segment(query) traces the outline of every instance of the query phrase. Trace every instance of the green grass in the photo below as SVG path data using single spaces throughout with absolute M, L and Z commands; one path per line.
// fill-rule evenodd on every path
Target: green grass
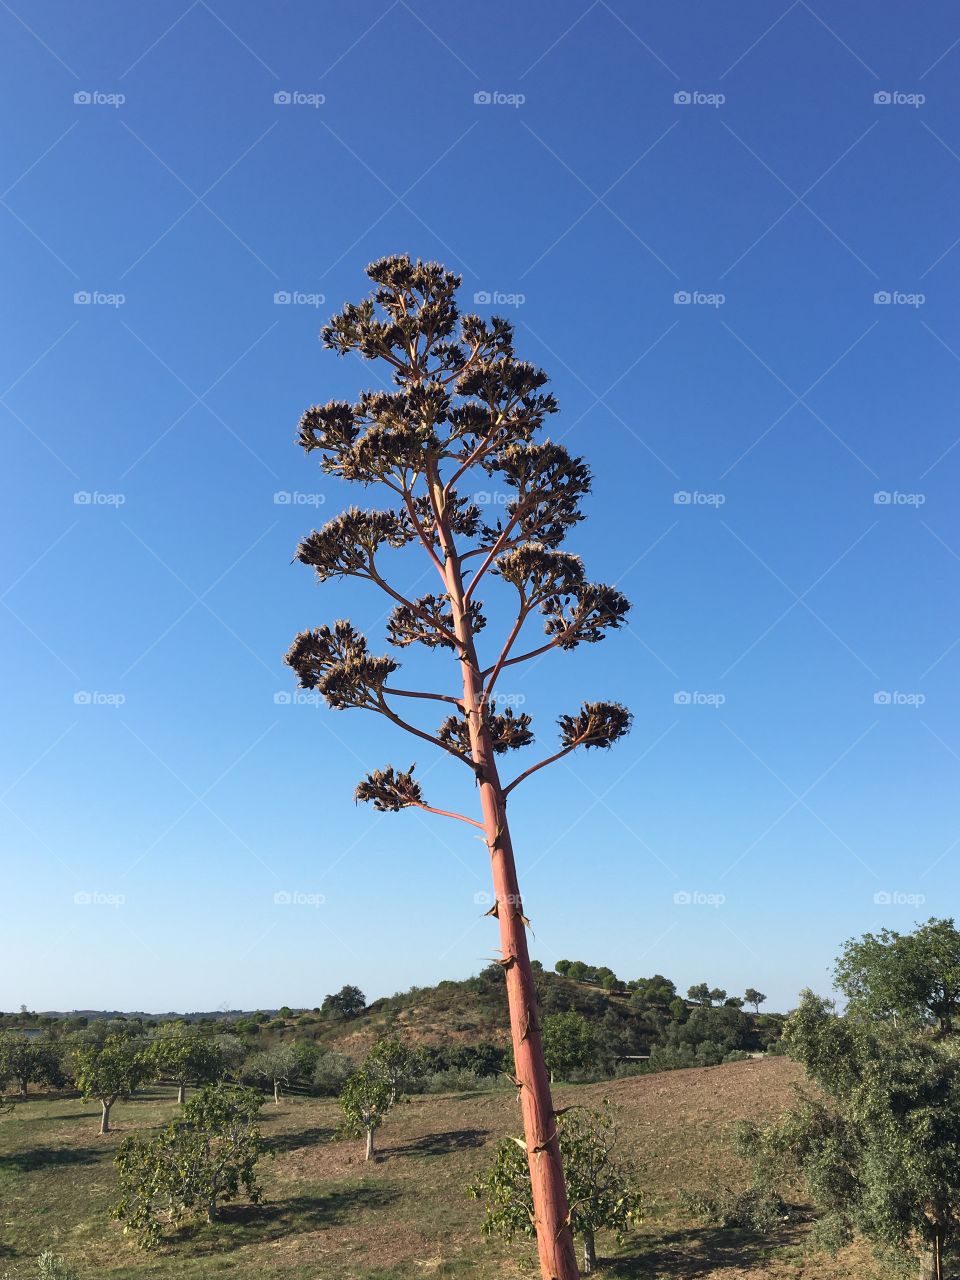
M 335 1139 L 340 1113 L 334 1101 L 296 1097 L 263 1105 L 263 1130 L 271 1155 L 258 1166 L 265 1196 L 263 1205 L 226 1205 L 219 1223 L 184 1226 L 151 1255 L 140 1251 L 109 1214 L 117 1193 L 113 1154 L 124 1134 L 165 1124 L 177 1111 L 174 1095 L 159 1089 L 113 1107 L 112 1133 L 98 1136 L 99 1107 L 71 1098 L 32 1098 L 0 1120 L 0 1273 L 29 1274 L 28 1263 L 47 1247 L 74 1262 L 83 1278 L 103 1274 L 110 1280 L 205 1280 L 228 1275 L 241 1280 L 406 1280 L 417 1277 L 464 1280 L 509 1280 L 537 1275 L 533 1247 L 522 1241 L 513 1246 L 481 1236 L 482 1207 L 465 1196 L 465 1186 L 489 1161 L 495 1140 L 519 1129 L 515 1092 L 505 1088 L 478 1094 L 418 1097 L 399 1104 L 379 1134 L 380 1158 L 366 1165 L 361 1142 Z M 675 1191 L 702 1181 L 711 1172 L 736 1173 L 725 1135 L 736 1116 L 778 1111 L 787 1103 L 793 1067 L 781 1059 L 620 1081 L 601 1086 L 559 1086 L 559 1103 L 596 1103 L 605 1095 L 622 1105 L 622 1142 L 643 1164 L 648 1220 L 622 1250 L 603 1236 L 598 1242 L 607 1280 L 767 1276 L 774 1280 L 830 1280 L 875 1274 L 863 1250 L 834 1262 L 810 1253 L 803 1228 L 794 1226 L 774 1239 L 707 1230 L 678 1216 Z

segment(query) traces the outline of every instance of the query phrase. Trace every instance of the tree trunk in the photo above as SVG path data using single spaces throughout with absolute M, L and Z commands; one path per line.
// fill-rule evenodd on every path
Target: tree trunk
M 26 1077 L 18 1077 L 18 1083 L 19 1095 L 22 1100 L 26 1100 L 28 1093 L 28 1081 Z
M 597 1262 L 595 1247 L 595 1240 L 592 1232 L 586 1231 L 583 1238 L 583 1273 L 588 1274 L 595 1271 Z
M 555 1113 L 541 1043 L 535 989 L 528 951 L 522 907 L 503 794 L 485 718 L 479 714 L 483 688 L 469 617 L 463 603 L 464 591 L 459 562 L 444 514 L 439 482 L 432 483 L 432 496 L 440 516 L 437 522 L 444 554 L 444 573 L 451 605 L 454 629 L 462 648 L 463 698 L 479 790 L 486 841 L 490 854 L 510 1017 L 516 1076 L 519 1089 L 531 1183 L 542 1280 L 579 1280 L 575 1248 L 568 1222 L 569 1213 L 556 1129 Z
M 102 1114 L 100 1130 L 101 1135 L 108 1133 L 110 1129 L 110 1112 L 113 1104 L 113 1100 L 105 1100 L 101 1099 L 102 1105 Z
M 214 1197 L 208 1202 L 206 1219 L 208 1223 L 212 1223 L 216 1220 L 217 1210 L 216 1198 Z
M 179 1105 L 183 1105 L 185 1102 L 185 1091 L 186 1087 L 185 1082 L 181 1081 L 178 1085 L 178 1098 L 177 1100 Z
M 920 1280 L 945 1280 L 943 1257 L 944 1237 L 943 1232 L 937 1232 L 930 1242 L 930 1247 L 921 1255 L 920 1270 Z
M 372 1128 L 368 1128 L 366 1131 L 366 1143 L 365 1160 L 369 1161 L 372 1157 L 374 1152 L 374 1132 Z
M 274 1080 L 274 1097 L 275 1105 L 279 1105 L 280 1101 L 279 1082 L 278 1080 Z

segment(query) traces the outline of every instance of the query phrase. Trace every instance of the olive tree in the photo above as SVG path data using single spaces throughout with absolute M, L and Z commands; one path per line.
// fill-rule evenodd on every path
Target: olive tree
M 764 1003 L 767 999 L 766 995 L 754 988 L 747 988 L 744 994 L 744 1002 L 754 1007 L 755 1012 L 759 1015 L 759 1010 L 760 1004 Z
M 216 1220 L 220 1203 L 236 1198 L 243 1189 L 252 1203 L 259 1203 L 262 1194 L 255 1176 L 255 1166 L 264 1148 L 257 1120 L 262 1098 L 255 1089 L 221 1083 L 204 1085 L 181 1109 L 177 1119 L 155 1136 L 130 1135 L 122 1141 L 115 1156 L 121 1194 L 112 1214 L 124 1223 L 124 1230 L 134 1232 L 141 1247 L 151 1248 L 160 1242 L 164 1223 L 177 1224 L 185 1217 L 204 1217 L 211 1223 Z
M 571 1207 L 570 1229 L 582 1241 L 583 1271 L 590 1274 L 597 1266 L 595 1235 L 599 1230 L 610 1230 L 621 1243 L 627 1231 L 642 1222 L 643 1200 L 635 1165 L 615 1151 L 617 1136 L 615 1109 L 605 1103 L 601 1110 L 570 1108 L 557 1116 L 557 1128 Z M 523 1142 L 518 1138 L 499 1142 L 491 1169 L 477 1178 L 467 1190 L 473 1198 L 486 1200 L 485 1231 L 511 1239 L 517 1234 L 532 1234 L 533 1215 Z
M 837 1017 L 829 1003 L 808 991 L 785 1025 L 784 1038 L 789 1054 L 803 1065 L 818 1092 L 802 1094 L 799 1104 L 772 1125 L 742 1125 L 738 1144 L 767 1184 L 778 1177 L 799 1182 L 821 1211 L 820 1235 L 826 1245 L 837 1247 L 859 1231 L 880 1251 L 918 1264 L 921 1280 L 945 1280 L 945 1250 L 960 1230 L 960 1059 L 949 1045 L 922 1032 L 853 1015 Z
M 571 1072 L 586 1068 L 594 1058 L 597 1048 L 597 1039 L 594 1029 L 586 1018 L 575 1012 L 563 1012 L 544 1016 L 542 1020 L 542 1037 L 545 1060 L 552 1082 L 558 1076 L 562 1079 L 568 1078 Z
M 279 1106 L 282 1086 L 288 1085 L 296 1073 L 297 1063 L 297 1054 L 293 1045 L 288 1042 L 280 1043 L 252 1054 L 243 1064 L 243 1075 L 260 1079 L 272 1090 L 275 1104 Z
M 30 1037 L 16 1030 L 0 1031 L 0 1086 L 12 1079 L 16 1083 L 20 1099 L 26 1099 L 30 1083 L 47 1084 L 58 1088 L 65 1082 L 58 1043 L 48 1036 Z
M 101 1136 L 110 1130 L 110 1110 L 118 1099 L 125 1098 L 153 1075 L 153 1065 L 147 1052 L 136 1038 L 123 1034 L 108 1034 L 101 1042 L 78 1043 L 73 1050 L 74 1076 L 77 1088 L 84 1099 L 96 1098 L 102 1105 L 100 1131 Z
M 224 1071 L 224 1058 L 220 1049 L 211 1038 L 183 1023 L 164 1023 L 149 1044 L 146 1052 L 158 1075 L 172 1080 L 178 1087 L 178 1103 L 184 1105 L 187 1085 L 212 1083 L 221 1077 Z
M 906 935 L 887 929 L 846 942 L 835 969 L 836 984 L 852 1005 L 875 1017 L 897 1019 L 932 1024 L 942 1036 L 954 1033 L 954 1022 L 960 1014 L 960 935 L 952 919 L 931 919 Z
M 388 1079 L 368 1058 L 346 1079 L 340 1094 L 340 1103 L 344 1116 L 344 1132 L 350 1136 L 365 1137 L 365 1159 L 370 1160 L 374 1153 L 374 1133 L 382 1124 L 393 1104 L 394 1094 Z
M 395 650 L 417 645 L 453 655 L 458 685 L 434 690 L 401 688 L 394 680 L 398 661 L 370 650 L 366 637 L 345 619 L 298 634 L 286 658 L 304 688 L 319 691 L 334 709 L 362 709 L 379 715 L 462 765 L 479 801 L 481 820 L 428 801 L 413 766 L 376 769 L 360 782 L 355 797 L 384 812 L 416 807 L 479 828 L 490 855 L 495 901 L 489 912 L 498 922 L 542 1273 L 545 1280 L 576 1280 L 577 1268 L 538 1020 L 536 994 L 507 810 L 514 790 L 550 763 L 576 750 L 607 748 L 628 732 L 631 716 L 618 701 L 589 701 L 559 719 L 559 744 L 505 783 L 497 759 L 535 743 L 531 715 L 498 703 L 498 684 L 505 673 L 544 654 L 596 643 L 624 622 L 630 604 L 615 587 L 588 580 L 581 559 L 560 547 L 582 518 L 581 504 L 592 484 L 588 466 L 559 443 L 536 438 L 558 407 L 542 370 L 517 358 L 512 327 L 506 319 L 461 315 L 455 298 L 461 279 L 438 265 L 394 255 L 366 268 L 375 292 L 360 304 L 349 304 L 321 330 L 324 344 L 342 355 L 353 353 L 381 367 L 393 383 L 389 389 L 362 392 L 355 403 L 337 400 L 310 408 L 300 421 L 299 442 L 332 477 L 386 490 L 392 505 L 384 509 L 352 507 L 303 540 L 296 555 L 321 581 L 348 576 L 375 586 L 392 601 L 386 637 Z M 434 590 L 411 599 L 384 563 L 406 547 L 418 547 L 434 580 Z M 479 590 L 508 595 L 511 619 L 484 655 L 488 621 Z M 472 496 L 478 483 L 506 498 L 499 517 L 487 523 Z M 539 615 L 545 636 L 528 648 L 522 632 Z M 437 727 L 426 720 L 426 710 L 438 702 L 447 715 Z

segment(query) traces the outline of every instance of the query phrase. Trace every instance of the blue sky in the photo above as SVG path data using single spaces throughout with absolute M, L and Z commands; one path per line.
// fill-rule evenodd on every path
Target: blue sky
M 563 410 L 551 429 L 595 469 L 589 519 L 571 542 L 595 578 L 616 582 L 635 604 L 629 629 L 573 655 L 552 655 L 509 686 L 549 745 L 555 716 L 586 698 L 619 697 L 635 711 L 633 735 L 610 754 L 575 756 L 523 785 L 511 807 L 535 956 L 605 962 L 626 978 L 660 970 L 679 982 L 765 989 L 773 1007 L 787 1007 L 804 984 L 826 989 L 830 961 L 846 936 L 956 911 L 960 531 L 956 520 L 960 157 L 960 16 L 950 4 L 712 5 L 364 3 L 73 5 L 3 5 L 3 315 L 0 374 L 5 455 L 0 842 L 5 863 L 0 1008 L 313 1006 L 348 980 L 372 996 L 475 971 L 495 953 L 485 850 L 467 827 L 414 813 L 380 816 L 350 800 L 366 769 L 416 759 L 432 803 L 476 803 L 460 777 L 371 718 L 298 703 L 281 657 L 296 631 L 348 614 L 380 637 L 384 605 L 348 583 L 319 587 L 290 558 L 300 537 L 353 500 L 292 443 L 302 409 L 375 383 L 373 371 L 324 351 L 316 337 L 327 315 L 364 292 L 363 265 L 389 252 L 440 259 L 463 275 L 465 308 L 512 317 L 521 353 L 547 368 Z M 413 585 L 423 570 L 412 558 L 399 572 Z

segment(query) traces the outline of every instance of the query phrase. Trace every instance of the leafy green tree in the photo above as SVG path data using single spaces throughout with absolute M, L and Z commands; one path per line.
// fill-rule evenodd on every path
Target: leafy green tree
M 656 974 L 649 978 L 637 979 L 628 984 L 632 992 L 631 1003 L 640 1009 L 649 1006 L 664 1008 L 668 1008 L 677 997 L 676 987 L 674 983 L 660 974 Z
M 723 1004 L 727 997 L 727 993 L 725 989 L 719 988 L 714 988 L 709 991 L 708 998 L 708 1002 L 712 1004 Z
M 836 985 L 852 1005 L 877 1018 L 898 1018 L 935 1025 L 942 1036 L 952 1034 L 960 1009 L 960 935 L 952 919 L 932 918 L 908 935 L 886 929 L 847 942 L 835 970 Z
M 577 1272 L 559 1154 L 552 1128 L 552 1099 L 539 1036 L 537 997 L 507 812 L 507 799 L 527 778 L 574 750 L 608 748 L 630 731 L 631 713 L 618 702 L 588 702 L 560 717 L 558 749 L 504 783 L 496 758 L 535 743 L 529 714 L 498 709 L 497 684 L 505 671 L 545 653 L 595 643 L 623 624 L 630 604 L 615 587 L 587 580 L 581 559 L 559 548 L 583 516 L 581 505 L 590 488 L 589 468 L 560 444 L 535 438 L 557 406 L 544 372 L 516 358 L 510 322 L 460 314 L 456 294 L 462 280 L 439 265 L 397 255 L 367 267 L 375 292 L 359 304 L 348 304 L 321 332 L 324 343 L 342 355 L 353 353 L 380 363 L 393 385 L 363 393 L 354 405 L 340 400 L 309 409 L 300 421 L 300 442 L 306 451 L 319 453 L 324 471 L 348 481 L 385 487 L 394 506 L 385 510 L 351 508 L 304 539 L 296 558 L 315 569 L 319 581 L 350 576 L 375 584 L 395 604 L 387 624 L 388 641 L 398 650 L 417 644 L 454 655 L 459 683 L 439 690 L 402 689 L 392 682 L 399 663 L 369 651 L 366 637 L 345 620 L 299 634 L 286 658 L 304 688 L 319 689 L 332 707 L 373 711 L 456 760 L 479 800 L 481 820 L 428 803 L 412 767 L 377 769 L 360 782 L 355 797 L 385 812 L 415 807 L 480 828 L 489 851 L 496 899 L 489 913 L 498 923 L 520 1100 L 529 1151 L 542 1275 L 549 1280 L 575 1280 Z M 386 577 L 385 558 L 415 543 L 436 575 L 435 591 L 413 599 Z M 487 618 L 477 591 L 504 590 L 514 599 L 513 619 L 483 657 Z M 489 524 L 469 494 L 478 483 L 508 492 L 501 516 Z M 539 614 L 546 640 L 529 648 L 521 633 Z M 440 702 L 447 717 L 434 729 L 424 717 L 431 702 Z
M 177 1224 L 185 1217 L 204 1216 L 208 1222 L 215 1222 L 220 1203 L 237 1198 L 242 1188 L 253 1203 L 261 1201 L 261 1191 L 255 1176 L 255 1166 L 264 1148 L 257 1121 L 262 1099 L 256 1090 L 222 1083 L 204 1085 L 183 1107 L 177 1119 L 154 1137 L 130 1135 L 121 1142 L 115 1158 L 120 1181 L 120 1198 L 113 1215 L 124 1223 L 124 1231 L 133 1231 L 142 1247 L 151 1248 L 160 1242 L 164 1223 Z
M 59 1044 L 48 1035 L 40 1037 L 29 1037 L 15 1030 L 0 1031 L 0 1086 L 11 1079 L 15 1081 L 21 1099 L 26 1099 L 30 1083 L 62 1087 L 66 1079 L 62 1068 Z
M 247 1047 L 239 1036 L 227 1032 L 213 1037 L 213 1043 L 220 1056 L 224 1075 L 236 1077 L 248 1053 Z M 253 1026 L 258 1027 L 254 1022 Z
M 126 1098 L 152 1075 L 153 1065 L 147 1052 L 137 1038 L 126 1034 L 109 1034 L 99 1043 L 79 1043 L 73 1049 L 74 1077 L 77 1089 L 85 1100 L 95 1098 L 102 1104 L 100 1135 L 109 1132 L 111 1108 L 118 1099 Z
M 753 1006 L 755 1013 L 759 1014 L 760 1005 L 766 1001 L 767 997 L 757 989 L 751 988 L 747 988 L 744 994 L 745 1003 Z
M 554 967 L 555 968 L 555 972 L 562 976 L 567 976 L 569 972 L 572 963 L 570 960 L 562 959 L 557 961 Z
M 147 1047 L 146 1053 L 157 1075 L 172 1080 L 178 1087 L 178 1103 L 184 1105 L 187 1085 L 211 1083 L 222 1077 L 225 1068 L 223 1054 L 212 1038 L 182 1022 L 170 1022 L 162 1025 Z
M 390 1108 L 394 1105 L 405 1090 L 423 1072 L 423 1065 L 419 1054 L 395 1037 L 385 1037 L 378 1041 L 368 1055 L 364 1065 L 370 1070 L 379 1072 L 387 1083 L 390 1093 Z
M 245 1076 L 250 1076 L 263 1081 L 266 1086 L 272 1090 L 275 1104 L 279 1106 L 282 1087 L 289 1084 L 296 1074 L 297 1068 L 297 1053 L 295 1048 L 290 1042 L 281 1042 L 251 1055 L 244 1064 L 243 1071 Z
M 563 1012 L 543 1016 L 541 1030 L 545 1060 L 552 1082 L 555 1078 L 568 1079 L 571 1072 L 583 1069 L 590 1065 L 596 1054 L 597 1044 L 594 1028 L 586 1018 L 575 1012 Z
M 374 1153 L 374 1133 L 382 1124 L 392 1105 L 392 1089 L 385 1075 L 373 1064 L 367 1060 L 345 1081 L 340 1096 L 340 1103 L 344 1116 L 344 1132 L 352 1136 L 365 1137 L 365 1159 L 370 1160 Z
M 705 1006 L 711 1004 L 711 993 L 708 983 L 703 982 L 690 986 L 687 991 L 687 998 L 691 1001 Z
M 321 1012 L 325 1014 L 345 1019 L 349 1019 L 355 1017 L 362 1012 L 366 1006 L 366 999 L 363 992 L 357 986 L 348 984 L 343 986 L 339 992 L 327 995 L 322 1003 Z
M 854 1015 L 838 1017 L 828 1002 L 807 991 L 786 1024 L 785 1038 L 789 1054 L 802 1064 L 818 1091 L 803 1094 L 798 1105 L 773 1125 L 743 1125 L 738 1146 L 766 1180 L 797 1178 L 822 1212 L 821 1237 L 831 1247 L 838 1247 L 858 1232 L 871 1241 L 880 1253 L 918 1262 L 921 1280 L 945 1280 L 945 1250 L 960 1228 L 960 1059 L 950 1045 L 906 1027 Z
M 598 1231 L 611 1230 L 620 1244 L 628 1231 L 641 1223 L 643 1202 L 635 1166 L 615 1152 L 617 1134 L 614 1109 L 606 1103 L 601 1110 L 571 1109 L 557 1115 L 557 1128 L 571 1206 L 571 1230 L 583 1243 L 583 1273 L 593 1273 L 597 1264 L 595 1237 Z M 473 1182 L 467 1190 L 473 1198 L 486 1200 L 485 1232 L 499 1234 L 509 1240 L 518 1234 L 532 1234 L 533 1209 L 522 1140 L 516 1137 L 498 1143 L 492 1168 Z

